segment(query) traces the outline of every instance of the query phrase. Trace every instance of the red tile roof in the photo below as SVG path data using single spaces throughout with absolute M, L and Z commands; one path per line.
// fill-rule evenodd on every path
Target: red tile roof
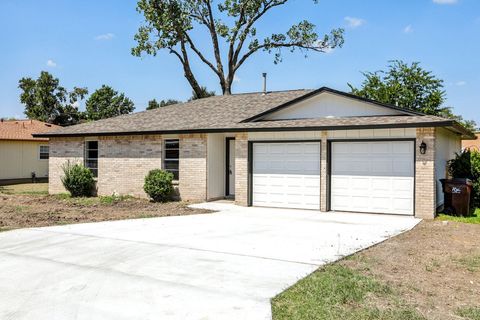
M 43 133 L 60 128 L 59 126 L 42 122 L 35 120 L 6 120 L 0 119 L 0 140 L 11 140 L 34 141 L 48 141 L 48 138 L 34 138 L 31 133 Z

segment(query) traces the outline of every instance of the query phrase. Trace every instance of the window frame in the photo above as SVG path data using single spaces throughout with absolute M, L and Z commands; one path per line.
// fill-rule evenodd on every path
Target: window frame
M 163 150 L 164 148 L 163 157 L 163 163 L 162 163 L 164 171 L 171 172 L 174 176 L 174 181 L 178 181 L 179 179 L 180 170 L 179 166 L 180 152 L 180 139 L 176 138 L 172 138 L 170 139 L 165 139 L 163 143 Z M 177 144 L 179 148 L 168 148 L 168 150 L 175 150 L 179 153 L 177 158 L 167 158 L 167 147 L 168 143 L 172 143 L 172 142 Z M 177 166 L 177 169 L 167 169 L 166 163 L 168 162 L 176 162 Z M 175 171 L 176 173 L 176 178 L 175 176 Z
M 95 178 L 98 178 L 98 169 L 99 149 L 99 145 L 98 140 L 88 140 L 84 141 L 84 166 L 89 169 L 90 169 L 92 173 Z M 97 153 L 97 158 L 89 158 L 88 155 L 89 151 L 96 151 Z M 88 161 L 96 161 L 96 168 L 91 167 L 88 165 Z M 89 144 L 93 142 L 97 142 L 97 147 L 96 149 L 92 148 L 89 148 Z
M 49 159 L 49 145 L 39 145 L 38 152 L 38 159 L 42 161 L 48 161 Z M 46 153 L 47 154 L 47 158 L 42 158 L 42 154 L 46 154 L 44 153 L 46 152 L 42 152 L 42 147 L 44 148 L 46 147 L 48 151 Z

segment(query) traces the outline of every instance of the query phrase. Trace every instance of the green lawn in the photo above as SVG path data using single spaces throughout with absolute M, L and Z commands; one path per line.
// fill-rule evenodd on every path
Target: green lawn
M 16 194 L 39 195 L 44 195 L 48 194 L 48 183 L 26 183 L 24 184 L 18 184 L 12 185 L 0 186 L 0 193 L 9 194 Z
M 461 308 L 456 311 L 456 314 L 466 319 L 475 320 L 480 320 L 480 307 L 463 307 L 465 308 Z
M 386 320 L 406 320 L 425 319 L 414 308 L 403 303 L 400 296 L 389 286 L 376 280 L 372 277 L 365 276 L 347 267 L 339 265 L 330 265 L 315 272 L 276 297 L 272 301 L 273 320 L 292 320 L 299 319 L 319 320 L 324 319 L 363 320 L 371 319 Z
M 467 223 L 476 224 L 480 224 L 480 209 L 477 208 L 472 216 L 466 217 L 448 216 L 450 215 L 440 214 L 437 218 L 438 220 L 447 221 L 451 221 Z

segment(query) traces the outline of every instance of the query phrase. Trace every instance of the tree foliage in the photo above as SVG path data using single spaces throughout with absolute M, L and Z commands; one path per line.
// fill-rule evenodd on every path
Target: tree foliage
M 87 88 L 74 87 L 73 91 L 67 91 L 64 87 L 60 86 L 58 78 L 54 78 L 49 72 L 42 71 L 37 79 L 26 77 L 19 80 L 19 88 L 21 89 L 20 100 L 25 106 L 25 114 L 29 119 L 33 119 L 58 125 L 66 126 L 78 123 L 81 118 L 81 114 L 78 109 L 77 102 L 84 99 L 88 92 Z
M 230 94 L 235 74 L 238 70 L 251 56 L 260 51 L 274 52 L 274 63 L 282 62 L 282 49 L 319 52 L 323 52 L 343 45 L 343 29 L 332 29 L 329 34 L 319 35 L 314 24 L 305 20 L 291 26 L 284 33 L 274 33 L 263 37 L 258 35 L 257 24 L 271 10 L 287 4 L 289 0 L 223 0 L 215 2 L 207 0 L 139 0 L 137 4 L 137 11 L 143 15 L 145 20 L 135 36 L 137 46 L 132 49 L 132 55 L 140 56 L 144 53 L 155 56 L 159 50 L 166 50 L 177 57 L 183 67 L 184 75 L 193 89 L 195 97 L 203 97 L 204 92 L 191 68 L 191 56 L 193 55 L 205 64 L 218 78 L 223 94 Z M 213 52 L 213 59 L 210 58 L 203 45 L 199 46 L 193 36 L 193 29 L 197 32 L 206 32 L 210 40 L 210 47 Z
M 176 104 L 180 103 L 182 102 L 174 99 L 161 100 L 160 102 L 155 101 L 157 100 L 155 99 L 148 101 L 148 105 L 146 109 L 149 110 L 157 109 L 158 108 Z
M 133 112 L 134 108 L 134 103 L 129 98 L 125 97 L 124 93 L 119 93 L 109 86 L 104 85 L 99 89 L 98 89 L 87 99 L 85 117 L 88 120 L 99 120 Z
M 364 72 L 365 78 L 360 88 L 356 88 L 352 85 L 348 84 L 352 93 L 358 96 L 397 106 L 408 110 L 457 120 L 469 129 L 475 129 L 476 125 L 474 121 L 466 121 L 460 116 L 453 114 L 451 107 L 444 106 L 445 98 L 446 95 L 444 89 L 443 80 L 439 79 L 430 71 L 425 70 L 421 67 L 419 62 L 414 62 L 410 64 L 397 60 L 390 62 L 386 71 Z
M 206 86 L 201 86 L 200 91 L 201 89 L 200 94 L 198 93 L 194 90 L 192 90 L 192 95 L 189 101 L 205 98 L 213 96 L 215 96 L 215 91 L 209 91 Z

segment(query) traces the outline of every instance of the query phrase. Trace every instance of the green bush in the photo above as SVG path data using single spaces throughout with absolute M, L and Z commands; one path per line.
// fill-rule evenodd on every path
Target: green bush
M 91 196 L 94 188 L 95 182 L 93 175 L 91 170 L 80 164 L 73 164 L 67 161 L 62 167 L 64 175 L 61 180 L 66 190 L 69 191 L 72 197 L 76 197 Z
M 448 170 L 450 175 L 454 178 L 466 178 L 472 180 L 473 186 L 473 192 L 472 199 L 474 207 L 480 207 L 480 151 L 466 149 L 460 153 L 456 154 L 454 159 L 450 160 L 448 163 Z
M 150 171 L 146 177 L 145 176 L 144 190 L 150 197 L 153 201 L 158 202 L 164 202 L 170 199 L 170 197 L 173 191 L 173 183 L 172 185 L 173 178 L 173 174 L 169 172 L 159 169 L 155 169 Z

